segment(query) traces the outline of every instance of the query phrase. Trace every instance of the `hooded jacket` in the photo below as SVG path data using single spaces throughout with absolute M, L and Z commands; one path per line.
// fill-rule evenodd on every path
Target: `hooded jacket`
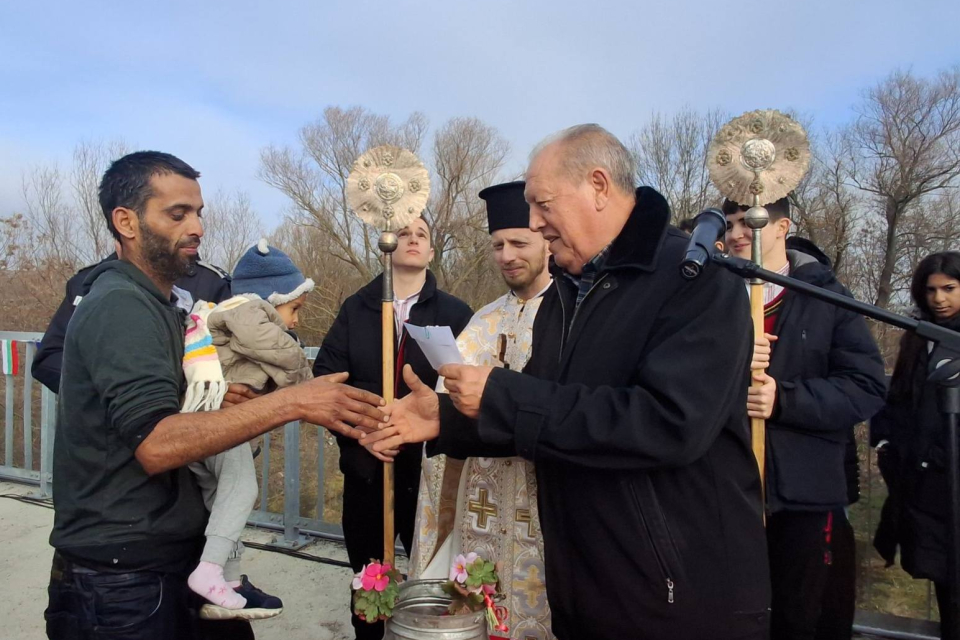
M 258 392 L 295 385 L 313 377 L 308 359 L 299 342 L 288 333 L 286 325 L 274 306 L 255 295 L 236 296 L 218 305 L 208 316 L 208 325 L 222 370 L 225 381 L 245 384 Z
M 53 460 L 54 524 L 49 543 L 74 562 L 106 571 L 158 570 L 190 572 L 208 517 L 194 475 L 184 467 L 149 476 L 135 457 L 135 451 L 162 419 L 179 413 L 185 382 L 183 368 L 185 313 L 163 295 L 142 271 L 124 260 L 113 260 L 95 267 L 84 282 L 84 296 L 68 326 L 64 343 L 62 377 L 57 413 Z
M 767 422 L 767 504 L 770 511 L 791 510 L 825 511 L 846 506 L 850 501 L 845 463 L 852 426 L 872 417 L 883 405 L 886 387 L 883 363 L 879 350 L 862 316 L 786 289 L 773 334 L 777 336 L 767 373 L 777 381 L 777 398 L 772 416 Z M 815 246 L 799 245 L 803 250 L 787 250 L 791 277 L 848 296 L 849 292 L 837 279 L 828 266 L 817 259 Z

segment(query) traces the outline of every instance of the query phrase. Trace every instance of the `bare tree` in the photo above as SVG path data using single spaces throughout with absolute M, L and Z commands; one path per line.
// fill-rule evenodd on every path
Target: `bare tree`
M 847 269 L 848 261 L 853 251 L 853 240 L 862 218 L 861 199 L 858 192 L 847 183 L 849 172 L 849 149 L 843 137 L 835 133 L 826 132 L 822 142 L 817 136 L 811 135 L 812 160 L 810 170 L 801 183 L 790 196 L 797 233 L 809 239 L 822 249 L 831 261 L 834 270 L 847 285 L 855 288 L 859 274 Z
M 202 254 L 205 260 L 226 270 L 232 272 L 243 253 L 263 236 L 263 228 L 259 217 L 251 206 L 248 194 L 242 190 L 229 194 L 218 190 L 207 200 L 203 218 L 204 234 L 202 242 Z
M 488 295 L 487 287 L 476 286 L 490 275 L 489 242 L 485 206 L 478 196 L 479 191 L 496 182 L 509 152 L 509 144 L 495 129 L 474 118 L 455 118 L 446 123 L 435 135 L 433 147 L 434 176 L 432 180 L 430 204 L 424 216 L 431 225 L 435 255 L 431 267 L 443 288 L 455 295 L 470 298 L 472 294 Z
M 72 165 L 70 176 L 77 225 L 81 240 L 78 247 L 78 252 L 83 261 L 89 263 L 99 260 L 114 250 L 114 240 L 108 228 L 100 206 L 98 189 L 101 178 L 111 162 L 129 153 L 131 149 L 124 141 L 119 139 L 111 141 L 82 141 L 74 148 Z
M 76 221 L 70 214 L 70 206 L 63 192 L 63 175 L 56 163 L 46 166 L 38 166 L 23 174 L 21 180 L 21 190 L 23 199 L 26 204 L 25 217 L 34 234 L 29 249 L 35 261 L 40 262 L 55 257 L 66 263 L 77 264 L 82 258 L 83 241 L 78 238 Z
M 287 253 L 302 272 L 315 281 L 317 287 L 307 298 L 302 313 L 298 333 L 306 344 L 319 344 L 337 315 L 343 300 L 366 282 L 351 265 L 334 256 L 335 247 L 332 238 L 314 226 L 298 224 L 293 221 L 294 215 L 288 215 L 285 220 L 270 236 L 270 242 Z
M 708 147 L 717 130 L 728 118 L 724 111 L 714 109 L 701 114 L 687 106 L 671 117 L 656 112 L 646 124 L 629 138 L 628 146 L 637 159 L 637 179 L 640 184 L 652 186 L 662 193 L 670 204 L 674 222 L 692 217 L 718 200 L 718 193 L 709 178 L 706 162 Z
M 298 224 L 312 226 L 331 238 L 333 256 L 350 265 L 365 278 L 369 279 L 377 270 L 376 234 L 360 222 L 349 210 L 346 200 L 346 181 L 353 163 L 359 155 L 368 149 L 383 144 L 394 144 L 418 152 L 427 128 L 425 116 L 416 112 L 403 123 L 395 125 L 385 116 L 375 115 L 360 107 L 345 109 L 328 106 L 320 120 L 300 130 L 300 149 L 269 147 L 261 152 L 260 178 L 289 197 L 293 204 L 292 219 Z
M 18 213 L 0 219 L 0 235 L 5 245 L 4 255 L 0 262 L 0 299 L 5 310 L 3 326 L 10 330 L 41 330 L 58 305 L 63 295 L 63 285 L 76 268 L 76 256 L 69 216 L 64 215 L 64 205 L 59 170 L 54 166 L 37 168 L 23 176 L 23 191 L 27 206 L 25 213 Z
M 287 195 L 292 205 L 281 235 L 303 261 L 305 272 L 316 280 L 322 293 L 317 302 L 317 327 L 334 317 L 343 298 L 380 271 L 380 252 L 376 247 L 378 232 L 362 224 L 346 205 L 346 180 L 357 156 L 377 145 L 391 143 L 419 152 L 427 131 L 426 119 L 416 113 L 400 125 L 360 108 L 342 109 L 330 106 L 319 121 L 300 130 L 301 150 L 266 148 L 261 155 L 261 178 Z M 492 268 L 484 207 L 477 195 L 480 190 L 496 182 L 510 148 L 498 131 L 474 118 L 454 118 L 434 133 L 430 157 L 421 157 L 431 168 L 431 196 L 423 216 L 430 225 L 435 256 L 431 266 L 442 288 L 475 304 L 489 301 L 503 286 Z M 297 250 L 307 241 L 310 245 Z
M 847 133 L 851 152 L 850 180 L 860 189 L 873 196 L 875 206 L 871 214 L 883 229 L 882 256 L 875 292 L 877 306 L 888 307 L 896 290 L 897 273 L 906 273 L 903 226 L 927 226 L 922 223 L 929 209 L 923 201 L 955 185 L 960 172 L 960 68 L 942 72 L 933 79 L 917 78 L 909 72 L 897 71 L 865 93 L 856 121 Z M 911 225 L 906 222 L 911 216 L 918 217 Z

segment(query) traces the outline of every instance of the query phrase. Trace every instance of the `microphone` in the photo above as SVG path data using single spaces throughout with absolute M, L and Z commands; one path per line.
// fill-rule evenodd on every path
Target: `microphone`
M 680 269 L 682 277 L 688 280 L 696 279 L 701 273 L 705 265 L 716 251 L 715 243 L 726 231 L 726 218 L 720 210 L 715 208 L 708 208 L 697 215 L 694 220 L 695 226 L 688 244 Z

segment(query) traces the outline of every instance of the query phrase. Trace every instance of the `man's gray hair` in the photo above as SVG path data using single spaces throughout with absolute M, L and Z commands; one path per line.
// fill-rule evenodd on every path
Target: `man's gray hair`
M 546 147 L 556 143 L 561 144 L 564 148 L 560 158 L 561 168 L 566 175 L 578 184 L 587 178 L 589 172 L 597 168 L 602 168 L 608 171 L 615 185 L 626 194 L 633 195 L 636 188 L 636 166 L 634 157 L 616 137 L 598 124 L 591 123 L 572 126 L 548 137 L 538 144 L 530 154 L 531 163 Z

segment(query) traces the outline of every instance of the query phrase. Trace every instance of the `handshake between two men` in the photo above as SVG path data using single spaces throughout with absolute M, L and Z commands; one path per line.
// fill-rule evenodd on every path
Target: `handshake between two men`
M 297 412 L 305 421 L 322 426 L 345 437 L 356 439 L 373 455 L 384 462 L 391 462 L 403 444 L 424 442 L 438 437 L 440 428 L 438 395 L 418 378 L 410 366 L 406 365 L 403 370 L 404 380 L 411 390 L 411 394 L 388 405 L 376 394 L 347 385 L 348 373 L 339 373 L 322 376 L 308 382 L 280 391 L 298 408 Z M 455 407 L 468 418 L 478 418 L 482 394 L 492 366 L 444 365 L 439 371 Z M 231 384 L 224 398 L 223 407 L 241 404 L 259 396 L 245 385 Z
M 437 438 L 440 433 L 440 411 L 438 394 L 420 380 L 409 365 L 405 365 L 403 371 L 404 380 L 411 391 L 407 396 L 393 402 L 384 408 L 385 420 L 373 429 L 360 424 L 356 431 L 362 432 L 359 441 L 368 451 L 381 461 L 392 462 L 401 445 L 424 442 Z M 478 418 L 484 388 L 493 367 L 455 364 L 441 366 L 438 372 L 443 377 L 443 383 L 455 407 L 468 418 Z

